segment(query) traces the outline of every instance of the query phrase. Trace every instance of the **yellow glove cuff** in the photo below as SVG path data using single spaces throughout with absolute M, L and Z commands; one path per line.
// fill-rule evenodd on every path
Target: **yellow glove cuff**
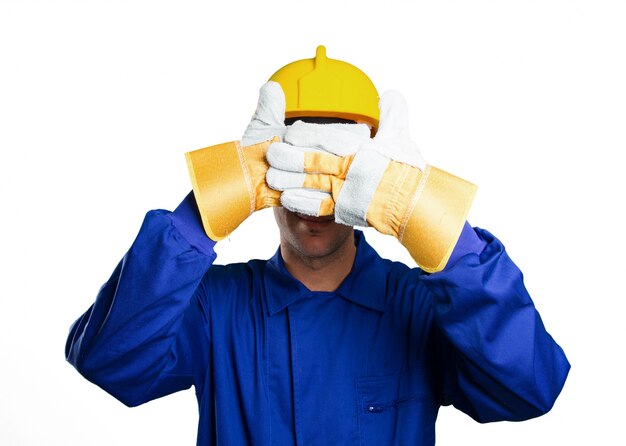
M 279 205 L 280 193 L 272 190 L 265 184 L 265 174 L 269 166 L 265 159 L 265 154 L 271 141 L 261 143 L 242 148 L 238 142 L 229 142 L 189 152 L 185 154 L 195 197 L 206 234 L 214 241 L 218 241 L 226 237 L 244 221 L 252 212 L 266 207 Z
M 432 273 L 444 269 L 457 242 L 468 214 L 472 201 L 477 189 L 475 185 L 446 172 L 431 166 L 426 166 L 423 172 L 406 164 L 391 162 L 388 167 L 367 211 L 368 223 L 383 233 L 395 236 L 407 249 L 415 261 L 424 271 Z

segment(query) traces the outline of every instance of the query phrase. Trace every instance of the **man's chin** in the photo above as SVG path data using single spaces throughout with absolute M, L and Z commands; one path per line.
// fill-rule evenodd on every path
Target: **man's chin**
M 334 215 L 317 217 L 290 211 L 285 208 L 275 208 L 274 212 L 281 234 L 281 246 L 284 251 L 289 250 L 300 257 L 312 259 L 335 255 L 336 251 L 341 249 L 353 232 L 353 228 L 334 222 Z

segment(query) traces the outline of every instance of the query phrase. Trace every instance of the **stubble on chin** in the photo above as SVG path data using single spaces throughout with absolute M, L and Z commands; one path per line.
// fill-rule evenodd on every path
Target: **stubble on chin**
M 336 223 L 332 220 L 318 227 L 314 224 L 302 220 L 294 213 L 281 209 L 277 214 L 277 222 L 279 226 L 281 238 L 281 252 L 285 261 L 294 261 L 316 269 L 341 260 L 342 256 L 353 257 L 354 245 L 354 233 L 353 228 Z M 284 212 L 281 216 L 279 212 Z

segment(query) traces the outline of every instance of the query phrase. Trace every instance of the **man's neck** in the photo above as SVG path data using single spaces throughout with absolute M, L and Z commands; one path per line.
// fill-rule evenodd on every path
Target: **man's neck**
M 298 279 L 303 284 L 311 291 L 335 291 L 341 284 L 345 278 L 351 271 L 356 255 L 355 237 L 351 236 L 337 249 L 328 255 L 320 257 L 307 257 L 281 244 L 281 252 L 286 268 L 294 278 Z

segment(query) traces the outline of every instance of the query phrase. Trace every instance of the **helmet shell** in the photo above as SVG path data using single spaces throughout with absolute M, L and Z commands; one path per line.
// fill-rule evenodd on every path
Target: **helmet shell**
M 355 66 L 340 60 L 326 58 L 326 48 L 318 45 L 315 58 L 299 60 L 288 64 L 281 68 L 272 75 L 269 80 L 279 82 L 285 94 L 286 103 L 285 118 L 310 117 L 324 117 L 348 119 L 369 124 L 374 131 L 378 128 L 379 120 L 378 93 L 373 83 L 365 73 Z

